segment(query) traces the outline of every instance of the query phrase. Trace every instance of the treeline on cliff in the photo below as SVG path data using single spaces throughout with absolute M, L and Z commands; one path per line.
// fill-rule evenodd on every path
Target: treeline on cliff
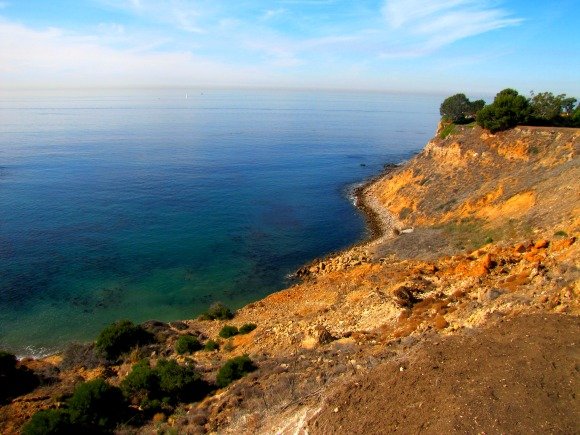
M 580 105 L 575 97 L 569 97 L 565 94 L 555 95 L 550 92 L 531 93 L 530 97 L 525 97 L 513 89 L 507 88 L 498 93 L 491 104 L 486 105 L 483 100 L 471 101 L 462 93 L 456 94 L 445 99 L 440 107 L 440 113 L 444 121 L 457 124 L 469 123 L 474 121 L 483 128 L 495 132 L 522 125 L 572 127 L 580 127 Z

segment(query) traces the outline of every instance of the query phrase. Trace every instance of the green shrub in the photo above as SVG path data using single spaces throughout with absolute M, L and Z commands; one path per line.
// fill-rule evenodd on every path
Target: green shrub
M 565 231 L 561 230 L 559 230 L 554 233 L 554 237 L 567 237 L 568 235 Z
M 159 397 L 159 380 L 157 375 L 153 369 L 150 366 L 148 360 L 143 360 L 133 366 L 132 371 L 123 380 L 120 385 L 123 394 L 135 405 L 140 405 L 151 397 Z
M 476 118 L 478 125 L 489 130 L 493 133 L 511 128 L 519 124 L 524 123 L 528 120 L 531 111 L 528 100 L 513 89 L 507 89 L 503 90 L 497 94 L 492 104 L 485 107 L 478 112 Z
M 121 354 L 127 352 L 133 347 L 150 343 L 153 339 L 152 334 L 142 328 L 141 326 L 135 325 L 129 320 L 123 320 L 114 323 L 105 328 L 99 335 L 95 345 L 98 351 L 104 355 L 108 359 L 113 360 L 117 360 Z
M 97 426 L 103 428 L 110 428 L 114 426 L 124 414 L 127 408 L 125 400 L 120 389 L 108 384 L 100 377 L 91 381 L 85 382 L 77 386 L 71 398 L 66 402 L 70 415 L 72 423 L 90 427 Z
M 484 100 L 479 100 L 472 102 L 465 96 L 465 94 L 460 93 L 449 97 L 444 100 L 440 107 L 440 115 L 446 120 L 448 120 L 454 123 L 465 123 L 474 119 L 477 112 L 482 109 L 485 104 Z
M 237 327 L 229 325 L 225 325 L 219 332 L 219 336 L 226 339 L 232 337 L 236 335 L 238 335 L 239 331 Z
M 17 359 L 15 355 L 4 351 L 0 351 L 0 403 L 28 392 L 37 387 L 39 383 L 39 379 L 32 371 L 25 367 L 19 367 Z
M 155 370 L 159 378 L 159 387 L 164 399 L 169 399 L 169 403 L 199 400 L 207 395 L 209 391 L 209 386 L 194 369 L 193 367 L 181 366 L 174 360 L 162 360 L 158 361 Z
M 242 325 L 239 329 L 239 334 L 247 334 L 256 329 L 257 327 L 257 325 L 253 323 L 249 323 Z
M 455 132 L 456 126 L 456 124 L 452 123 L 450 123 L 443 128 L 439 134 L 440 139 L 444 139 Z
M 175 351 L 179 354 L 192 353 L 197 351 L 203 348 L 202 344 L 199 341 L 196 337 L 189 335 L 181 335 L 176 342 L 175 347 Z
M 219 346 L 220 347 L 218 342 L 210 339 L 205 343 L 204 348 L 205 351 L 210 351 L 219 350 Z
M 216 379 L 216 384 L 221 388 L 225 387 L 235 380 L 239 379 L 251 372 L 257 369 L 257 368 L 247 354 L 242 356 L 236 357 L 229 360 L 219 369 Z
M 70 414 L 67 410 L 61 409 L 50 409 L 40 411 L 34 414 L 30 420 L 22 427 L 21 435 L 57 435 L 78 433 L 78 430 L 82 429 L 72 423 Z
M 155 368 L 150 367 L 149 362 L 144 360 L 133 366 L 132 370 L 121 383 L 121 388 L 125 396 L 129 398 L 133 404 L 139 405 L 146 410 L 155 410 L 164 404 L 173 405 L 179 402 L 201 400 L 209 391 L 209 386 L 196 371 L 193 367 L 181 366 L 174 360 L 159 359 Z
M 580 127 L 580 103 L 576 108 L 572 114 L 570 118 L 570 126 L 576 127 Z
M 73 394 L 66 402 L 66 408 L 62 409 L 38 411 L 24 426 L 22 430 L 23 435 L 58 434 L 72 434 L 85 432 L 92 433 L 99 433 L 111 430 L 127 412 L 127 406 L 120 389 L 107 384 L 103 379 L 98 378 L 78 385 Z
M 216 302 L 210 306 L 206 312 L 200 315 L 200 320 L 229 320 L 235 316 L 227 306 L 220 302 Z

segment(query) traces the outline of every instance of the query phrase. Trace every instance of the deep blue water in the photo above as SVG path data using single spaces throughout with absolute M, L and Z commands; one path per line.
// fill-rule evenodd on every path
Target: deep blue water
M 215 90 L 197 91 L 171 90 L 130 91 L 4 92 L 0 95 L 0 347 L 22 354 L 38 354 L 53 351 L 67 341 L 91 339 L 107 324 L 119 318 L 173 320 L 195 316 L 217 299 L 235 308 L 286 286 L 285 276 L 310 259 L 350 245 L 365 236 L 364 221 L 347 197 L 348 186 L 380 172 L 383 163 L 403 161 L 422 148 L 436 127 L 440 97 L 396 94 Z

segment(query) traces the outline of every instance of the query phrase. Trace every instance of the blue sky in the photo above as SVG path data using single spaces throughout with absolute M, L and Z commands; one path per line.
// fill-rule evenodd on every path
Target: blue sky
M 152 0 L 0 0 L 0 87 L 43 87 L 178 86 L 188 87 L 239 86 L 350 89 L 447 93 L 459 91 L 475 94 L 494 93 L 506 87 L 513 87 L 524 93 L 548 90 L 580 97 L 580 39 L 577 34 L 580 23 L 580 0 L 543 1 L 534 0 Z

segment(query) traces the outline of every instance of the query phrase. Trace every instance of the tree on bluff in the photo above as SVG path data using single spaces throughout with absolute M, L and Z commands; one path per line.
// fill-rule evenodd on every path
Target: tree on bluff
M 535 123 L 553 125 L 566 125 L 571 123 L 570 120 L 574 113 L 574 109 L 577 99 L 573 97 L 567 97 L 566 94 L 555 95 L 550 92 L 542 92 L 536 94 L 532 91 L 530 103 L 532 119 Z
M 565 97 L 565 94 L 563 94 L 556 96 L 549 92 L 542 92 L 535 95 L 532 91 L 531 106 L 533 116 L 540 119 L 547 120 L 552 120 L 560 116 L 562 109 L 563 101 Z
M 468 122 L 475 119 L 476 113 L 484 107 L 485 103 L 483 100 L 479 100 L 472 102 L 462 93 L 458 93 L 445 99 L 440 107 L 440 115 L 446 120 L 456 123 Z
M 508 88 L 503 90 L 496 95 L 492 104 L 485 107 L 478 112 L 476 118 L 478 125 L 493 132 L 509 129 L 519 124 L 526 123 L 531 113 L 529 101 L 523 96 L 513 89 Z

